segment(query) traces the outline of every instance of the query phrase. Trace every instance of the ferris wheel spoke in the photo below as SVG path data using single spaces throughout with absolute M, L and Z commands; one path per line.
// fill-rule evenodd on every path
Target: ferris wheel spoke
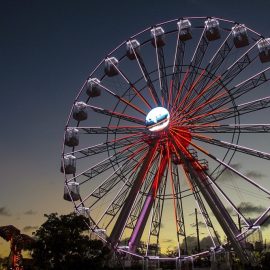
M 209 84 L 211 80 L 215 77 L 217 71 L 220 67 L 233 48 L 234 47 L 233 40 L 231 37 L 232 31 L 227 35 L 227 36 L 222 44 L 215 53 L 211 60 L 209 62 L 205 69 L 207 71 L 208 75 L 204 77 L 196 87 L 196 92 L 194 91 L 191 97 L 193 100 L 196 96 L 196 94 L 199 95 L 204 88 L 205 88 L 207 84 Z M 217 88 L 218 86 L 219 85 L 215 85 L 212 87 Z M 204 95 L 202 99 L 205 99 Z M 222 76 L 217 76 L 220 77 Z M 210 91 L 212 90 L 211 88 Z
M 162 99 L 164 102 L 164 106 L 167 107 L 168 107 L 169 93 L 167 78 L 166 70 L 166 66 L 164 54 L 163 48 L 158 48 L 158 57 L 160 74 L 161 86 L 161 93 Z
M 196 78 L 199 71 L 200 66 L 206 52 L 209 43 L 205 36 L 205 30 L 206 28 L 204 27 L 199 41 L 193 55 L 187 71 L 188 71 L 189 75 L 185 81 L 182 87 L 183 90 L 181 94 L 185 96 L 184 100 L 186 101 L 186 96 L 191 94 L 191 87 L 193 91 L 194 85 L 194 81 Z M 178 103 L 178 107 L 180 107 L 179 105 Z M 182 97 L 181 100 L 183 100 Z
M 106 218 L 107 220 L 107 224 L 105 228 L 107 230 L 110 225 L 117 215 L 124 203 L 126 198 L 126 195 L 129 189 L 128 186 L 129 182 L 130 184 L 130 179 L 127 178 L 127 179 L 123 184 L 122 186 L 116 194 L 112 201 L 106 209 L 104 213 L 100 216 L 97 222 L 97 227 L 99 223 Z
M 130 87 L 135 93 L 135 95 L 139 97 L 146 106 L 150 109 L 152 108 L 148 101 L 147 100 L 140 92 L 135 86 L 128 78 L 123 72 L 124 71 L 120 70 L 118 66 L 109 58 L 108 58 L 111 63 L 124 80 Z M 98 84 L 108 92 L 117 98 L 121 101 L 130 106 L 134 109 L 145 115 L 147 115 L 142 110 L 129 101 L 124 99 L 125 98 L 121 97 L 110 90 L 104 86 L 103 87 L 100 83 Z
M 126 120 L 130 122 L 133 122 L 138 124 L 145 125 L 145 121 L 136 117 L 131 116 L 126 114 L 116 112 L 108 110 L 98 107 L 90 105 L 87 105 L 87 107 L 96 112 L 102 114 L 106 115 L 120 119 Z
M 88 181 L 94 177 L 112 168 L 118 164 L 118 163 L 123 161 L 127 158 L 128 158 L 130 153 L 132 154 L 136 149 L 137 148 L 142 144 L 144 144 L 144 142 L 141 142 L 137 143 L 133 143 L 129 145 L 117 153 L 115 153 L 87 169 L 68 180 L 69 181 L 76 179 L 81 176 L 88 178 L 80 183 L 82 184 Z
M 124 182 L 126 186 L 127 182 L 128 184 L 127 180 L 131 174 L 129 173 L 134 170 L 138 167 L 138 165 L 139 161 L 145 156 L 146 148 L 142 147 L 139 149 L 131 155 L 130 155 L 128 159 L 125 160 L 123 164 L 122 164 L 108 177 L 97 187 L 85 198 L 87 199 L 91 197 L 95 198 L 94 202 L 91 203 L 90 208 L 97 204 L 103 197 L 107 196 L 118 183 L 123 182 Z
M 181 41 L 179 38 L 179 32 L 178 30 L 177 42 L 176 46 L 174 62 L 173 67 L 173 74 L 171 80 L 170 89 L 171 93 L 169 97 L 170 101 L 169 104 L 173 104 L 173 102 L 177 96 L 179 88 L 180 88 L 181 78 L 182 73 L 183 65 L 185 50 L 185 42 Z
M 252 54 L 252 50 L 256 47 L 258 43 L 261 39 L 258 40 L 258 41 L 254 43 L 251 47 L 247 49 L 247 51 L 242 54 L 232 65 L 228 67 L 226 71 L 222 74 L 222 78 L 223 82 L 227 84 L 227 83 L 231 81 L 240 73 L 251 64 L 255 61 L 258 56 L 258 53 L 256 52 Z
M 195 134 L 194 133 L 193 137 L 195 140 L 200 141 L 214 145 L 216 145 L 223 148 L 228 149 L 236 150 L 237 151 L 245 154 L 250 155 L 264 159 L 270 160 L 270 153 L 263 152 L 261 151 L 236 144 L 231 143 L 212 138 L 208 138 L 203 136 L 198 136 Z
M 196 133 L 242 133 L 269 133 L 270 131 L 270 124 L 230 124 L 226 125 L 224 125 L 202 126 L 201 129 L 199 125 L 197 126 L 195 125 L 194 127 L 190 126 L 190 129 L 194 131 Z
M 211 111 L 215 111 L 218 107 L 219 108 L 223 106 L 212 106 L 214 105 L 222 100 L 226 99 L 228 95 L 226 91 L 220 90 L 218 94 L 211 96 L 206 97 L 207 92 L 211 91 L 215 85 L 218 85 L 220 81 L 220 77 L 217 77 L 199 93 L 191 99 L 190 99 L 188 104 L 178 113 L 178 115 L 183 114 L 187 117 L 192 118 L 194 117 L 197 118 L 199 114 L 204 115 L 202 116 L 211 115 L 211 119 L 217 120 L 216 115 L 211 113 Z
M 240 104 L 237 105 L 229 108 L 225 110 L 220 111 L 220 113 L 216 114 L 216 118 L 214 120 L 208 117 L 207 117 L 201 120 L 203 121 L 197 121 L 201 123 L 206 122 L 210 123 L 216 121 L 220 121 L 234 117 L 236 114 L 240 116 L 246 114 L 265 109 L 270 107 L 270 96 L 262 98 L 253 101 Z M 201 114 L 203 113 L 202 111 Z
M 244 179 L 251 184 L 267 194 L 270 195 L 270 191 L 260 185 L 254 181 L 237 170 L 232 167 L 228 164 L 216 157 L 212 154 L 208 152 L 201 147 L 192 142 L 189 142 L 190 144 L 191 145 L 201 152 L 225 167 L 226 168 L 231 171 L 238 175 L 240 178 Z M 177 134 L 175 135 L 183 140 L 187 141 L 187 139 L 183 136 L 179 134 Z M 174 131 L 173 133 L 175 133 Z
M 108 93 L 115 97 L 116 98 L 123 103 L 132 108 L 138 112 L 146 116 L 146 113 L 137 106 L 130 101 L 129 101 L 118 95 L 107 87 L 103 85 L 99 82 L 97 82 L 98 85 Z M 111 62 L 118 71 L 125 79 L 125 80 L 135 92 L 138 97 L 142 99 L 145 104 L 146 101 L 139 92 L 132 84 L 124 75 L 119 69 L 113 62 Z
M 173 108 L 176 108 L 178 100 L 182 100 L 182 96 L 184 95 L 184 90 L 183 92 L 184 87 L 184 83 L 185 84 L 187 79 L 188 79 L 190 72 L 190 68 L 188 68 L 185 73 L 183 79 L 180 84 L 179 88 L 177 92 L 176 97 L 173 102 L 172 109 L 172 110 L 176 110 Z
M 186 125 L 187 122 L 187 125 L 194 123 L 203 123 L 207 121 L 205 120 L 211 119 L 213 123 L 214 122 L 217 121 L 216 116 L 222 114 L 228 110 L 227 108 L 222 108 L 220 109 L 218 108 L 212 111 L 206 113 L 191 117 L 190 117 L 186 119 L 176 119 L 171 122 L 174 124 L 178 124 L 178 123 Z M 209 120 L 208 123 L 210 122 Z
M 95 205 L 115 187 L 119 183 L 122 181 L 125 183 L 130 172 L 132 170 L 136 167 L 137 163 L 137 159 L 136 161 L 133 157 L 128 159 L 122 164 L 114 171 L 99 185 L 90 193 L 86 196 L 83 199 L 78 206 L 82 205 L 84 203 L 90 198 L 94 198 L 94 202 L 93 202 L 89 205 L 90 209 Z M 138 155 L 138 159 L 144 153 L 142 150 L 141 153 Z
M 136 134 L 142 134 L 149 131 L 144 127 L 140 126 L 120 126 L 94 127 L 95 126 L 89 127 L 85 127 L 81 126 L 83 127 L 77 127 L 75 128 L 82 131 L 86 134 L 134 134 L 133 136 Z
M 186 115 L 193 116 L 197 116 L 199 112 L 202 113 L 208 113 L 206 112 L 210 110 L 209 105 L 210 105 L 217 100 L 227 95 L 227 93 L 226 92 L 222 92 L 206 100 L 202 100 L 201 102 L 197 102 L 197 104 L 191 107 L 185 114 Z
M 226 58 L 230 53 L 232 50 L 234 46 L 232 37 L 232 32 L 231 30 L 221 45 L 214 54 L 206 68 L 208 72 L 212 75 L 215 75 L 217 71 L 220 67 Z
M 221 76 L 222 85 L 216 85 L 207 93 L 205 97 L 206 99 L 210 97 L 212 97 L 218 94 L 223 88 L 228 86 L 231 81 L 238 76 L 240 72 L 241 72 L 246 68 L 253 63 L 253 62 L 258 56 L 257 52 L 256 52 L 252 49 L 257 45 L 259 41 L 257 41 L 252 47 L 235 61 L 231 66 L 227 68 L 227 70 L 223 72 L 220 76 Z M 230 96 L 228 96 L 226 100 L 230 100 Z M 223 101 L 225 100 L 224 98 Z
M 126 136 L 121 139 L 104 142 L 93 146 L 81 149 L 79 149 L 73 152 L 67 153 L 70 154 L 76 154 L 76 158 L 79 159 L 96 155 L 107 152 L 111 150 L 114 150 L 122 148 L 134 143 L 139 142 L 139 139 L 136 137 L 132 136 Z M 81 154 L 81 156 L 77 156 L 80 154 Z
M 135 50 L 134 46 L 133 46 L 132 42 L 129 41 L 129 43 L 132 49 L 132 51 L 136 59 L 136 61 L 146 82 L 149 89 L 154 102 L 157 105 L 161 105 L 159 98 L 157 94 L 154 86 L 149 73 L 144 63 L 144 61 L 140 51 Z M 147 99 L 146 101 L 147 103 L 149 108 L 153 108 L 152 107 L 148 102 Z
M 221 164 L 225 167 L 232 172 L 233 172 L 243 179 L 244 179 L 252 185 L 256 187 L 260 190 L 269 195 L 270 195 L 270 191 L 269 191 L 265 188 L 254 181 L 240 172 L 229 165 L 221 160 L 217 158 L 211 154 L 208 154 L 209 157 Z
M 146 80 L 147 85 L 149 89 L 151 96 L 153 100 L 156 105 L 161 106 L 161 103 L 158 95 L 152 81 L 149 73 L 144 63 L 144 61 L 141 55 L 138 55 L 137 59 L 141 68 L 143 72 L 144 77 Z
M 206 25 L 203 30 L 199 41 L 192 57 L 190 64 L 192 71 L 185 85 L 187 88 L 189 90 L 194 81 L 197 75 L 203 59 L 204 57 L 209 44 L 209 42 L 205 36 Z
M 230 96 L 232 96 L 234 100 L 251 91 L 262 85 L 270 80 L 270 67 L 267 68 L 254 75 L 248 79 L 245 80 L 228 90 L 230 94 L 227 98 L 224 98 L 218 106 L 221 106 L 230 102 L 231 97 Z
M 232 95 L 233 98 L 236 99 L 249 92 L 252 90 L 253 90 L 260 86 L 269 81 L 270 77 L 270 66 L 262 71 L 254 75 L 248 79 L 244 81 L 243 81 L 235 86 L 233 88 L 229 89 L 230 95 Z
M 259 41 L 259 39 L 256 43 L 243 54 L 231 65 L 221 74 L 221 79 L 223 83 L 223 87 L 221 88 L 225 87 L 232 81 L 245 69 L 254 62 L 254 61 L 258 56 L 257 52 L 252 54 L 251 53 L 254 48 L 255 48 Z M 216 85 L 207 95 L 207 97 L 216 95 L 220 90 L 220 85 Z
M 139 160 L 131 172 L 128 173 L 128 176 L 125 182 L 124 182 L 122 186 L 111 201 L 109 205 L 104 212 L 100 217 L 97 223 L 97 225 L 102 221 L 105 216 L 109 219 L 109 221 L 106 227 L 106 229 L 108 228 L 122 207 L 123 206 L 133 181 L 137 170 L 138 170 L 143 162 L 143 161 L 147 155 L 147 153 L 145 153 Z
M 185 94 L 183 98 L 179 104 L 178 103 L 177 107 L 172 109 L 172 115 L 173 115 L 178 112 L 181 107 L 181 106 L 185 106 L 186 101 L 188 100 L 191 94 L 195 87 L 201 79 L 203 75 L 205 72 L 205 70 L 202 71 L 202 72 L 191 86 L 190 88 Z
M 195 106 L 199 99 L 200 100 L 203 96 L 203 95 L 217 83 L 219 83 L 220 79 L 220 77 L 216 77 L 218 78 L 214 78 L 216 79 L 212 81 L 207 85 L 205 87 L 198 95 L 189 100 L 187 104 L 183 107 L 182 111 L 184 112 L 189 110 L 191 108 Z M 207 100 L 206 102 L 203 104 L 207 104 Z M 209 103 L 208 104 L 209 106 Z

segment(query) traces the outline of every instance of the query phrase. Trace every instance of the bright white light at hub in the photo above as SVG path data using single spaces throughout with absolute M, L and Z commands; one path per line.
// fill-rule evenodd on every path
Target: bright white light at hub
M 149 112 L 146 117 L 146 126 L 150 131 L 155 132 L 160 131 L 164 129 L 168 126 L 170 117 L 168 110 L 162 107 L 156 107 Z

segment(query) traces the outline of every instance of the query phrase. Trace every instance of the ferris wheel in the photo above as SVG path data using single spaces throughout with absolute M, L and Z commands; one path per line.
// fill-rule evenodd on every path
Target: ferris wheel
M 64 199 L 73 202 L 75 211 L 88 217 L 90 221 L 90 229 L 112 248 L 140 257 L 157 258 L 165 247 L 176 247 L 175 257 L 182 258 L 198 255 L 202 250 L 197 249 L 192 253 L 188 246 L 188 240 L 194 233 L 193 216 L 194 209 L 198 210 L 200 231 L 211 240 L 211 247 L 217 249 L 221 246 L 222 236 L 228 238 L 228 246 L 233 248 L 243 262 L 248 262 L 247 237 L 259 228 L 269 217 L 269 185 L 266 180 L 270 157 L 269 131 L 270 127 L 268 114 L 270 105 L 269 85 L 270 73 L 270 40 L 241 23 L 214 17 L 186 17 L 157 24 L 147 28 L 124 41 L 105 57 L 95 68 L 83 84 L 73 104 L 65 128 L 61 169 L 65 177 Z

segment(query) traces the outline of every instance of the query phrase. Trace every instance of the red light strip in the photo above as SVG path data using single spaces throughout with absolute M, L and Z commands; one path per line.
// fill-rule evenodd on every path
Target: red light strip
M 172 111 L 172 115 L 174 115 L 185 102 L 187 101 L 196 85 L 197 85 L 206 71 L 205 69 L 204 69 L 197 79 L 195 81 L 187 92 L 184 97 L 180 103 L 177 107 L 177 108 Z
M 225 92 L 223 93 L 222 93 L 207 100 L 207 101 L 203 103 L 199 106 L 188 112 L 189 115 L 196 113 L 198 111 L 202 108 L 207 107 L 205 106 L 220 98 L 226 95 L 227 93 Z
M 151 89 L 150 88 L 149 86 L 148 89 L 153 100 L 156 106 L 158 106 L 158 104 L 153 94 Z
M 131 87 L 136 94 L 137 95 L 141 98 L 141 99 L 146 105 L 149 109 L 153 109 L 152 108 L 151 106 L 148 102 L 136 88 L 132 85 Z
M 190 72 L 189 68 L 188 68 L 185 74 L 182 82 L 178 90 L 178 92 L 173 104 L 172 108 L 174 108 L 180 96 L 180 95 L 182 92 L 183 87 L 188 77 L 189 72 Z
M 220 76 L 219 76 L 209 84 L 196 96 L 183 108 L 183 111 L 186 111 L 193 103 L 194 105 L 196 101 L 205 93 L 222 77 Z
M 142 114 L 146 116 L 146 113 L 143 111 L 138 107 L 132 103 L 125 99 L 119 96 L 119 99 L 126 104 Z

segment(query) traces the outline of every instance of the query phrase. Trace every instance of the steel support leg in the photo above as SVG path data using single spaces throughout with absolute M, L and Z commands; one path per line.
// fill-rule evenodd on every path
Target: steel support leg
M 149 169 L 149 167 L 155 155 L 158 145 L 156 142 L 155 144 L 150 146 L 149 152 L 148 152 L 137 176 L 133 183 L 132 187 L 128 196 L 125 201 L 125 203 L 117 219 L 109 238 L 109 241 L 113 247 L 117 246 L 118 243 L 120 239 L 130 213 L 135 200 L 147 173 Z
M 134 252 L 135 252 L 136 249 L 142 236 L 144 229 L 155 199 L 162 178 L 167 164 L 167 159 L 163 157 L 159 168 L 155 176 L 148 194 L 146 198 L 141 212 L 138 218 L 134 229 L 129 242 L 129 251 Z
M 191 179 L 198 187 L 219 223 L 226 235 L 230 241 L 235 251 L 238 255 L 243 263 L 248 263 L 249 259 L 245 253 L 244 247 L 240 241 L 235 237 L 240 233 L 236 225 L 232 219 L 230 215 L 221 201 L 214 190 L 206 174 L 202 171 L 195 169 L 191 163 L 187 159 L 185 155 L 174 141 L 174 146 L 183 161 L 185 167 L 186 167 Z

